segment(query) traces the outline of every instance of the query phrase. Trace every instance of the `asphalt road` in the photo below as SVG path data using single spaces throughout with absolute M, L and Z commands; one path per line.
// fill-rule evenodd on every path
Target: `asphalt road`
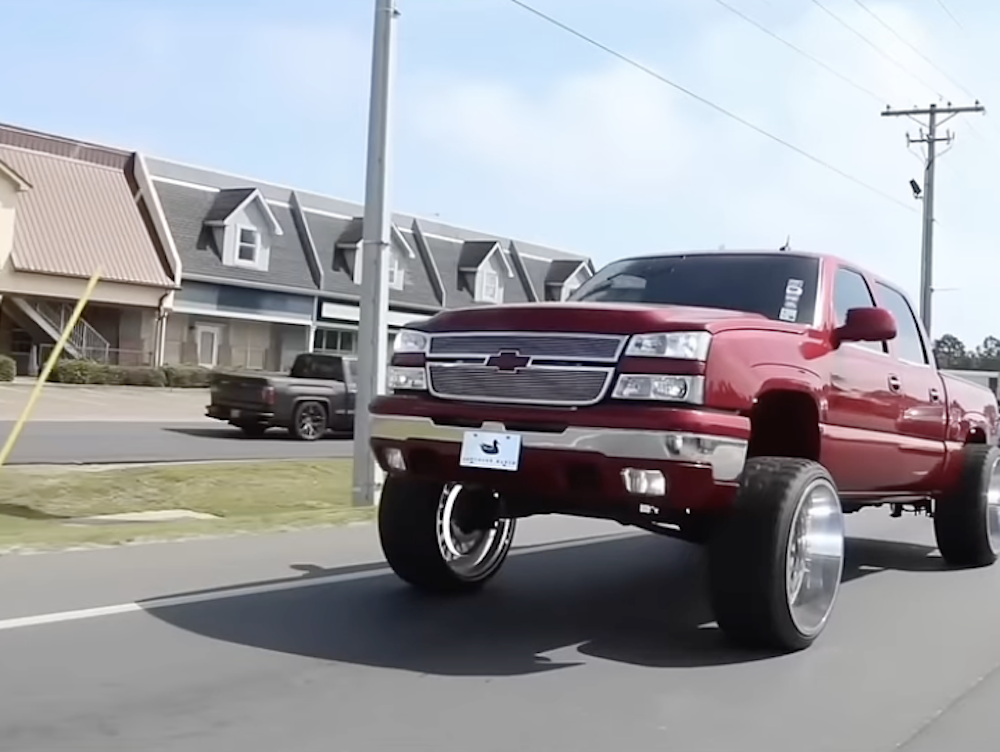
M 184 423 L 53 421 L 38 421 L 26 425 L 10 458 L 10 464 L 71 464 L 179 461 L 312 458 L 345 457 L 352 455 L 352 441 L 332 436 L 316 443 L 291 440 L 283 430 L 275 429 L 260 439 L 245 439 L 240 432 L 227 425 L 203 420 L 198 422 Z M 0 422 L 0 443 L 8 436 L 13 422 Z
M 894 520 L 875 510 L 852 518 L 846 583 L 827 633 L 812 649 L 792 656 L 770 657 L 734 651 L 719 637 L 700 589 L 704 569 L 698 549 L 608 524 L 550 518 L 528 521 L 518 532 L 519 550 L 498 579 L 479 596 L 456 600 L 418 598 L 384 570 L 371 527 L 4 559 L 0 568 L 0 747 L 23 752 L 99 749 L 103 752 L 274 752 L 376 752 L 432 749 L 438 752 L 656 751 L 881 752 L 980 752 L 993 748 L 1000 733 L 999 569 L 943 572 L 930 544 L 927 518 Z M 15 619 L 101 606 L 111 608 Z

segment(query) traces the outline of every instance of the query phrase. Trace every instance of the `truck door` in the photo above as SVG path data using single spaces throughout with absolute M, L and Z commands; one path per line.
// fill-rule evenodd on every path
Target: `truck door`
M 889 490 L 899 485 L 900 477 L 894 463 L 898 454 L 897 426 L 901 402 L 900 393 L 893 388 L 892 363 L 886 343 L 859 342 L 842 344 L 830 354 L 830 381 L 826 393 L 826 413 L 824 418 L 821 462 L 830 470 L 840 490 L 844 492 Z M 864 276 L 855 270 L 840 266 L 835 275 L 833 296 L 836 327 L 843 324 L 849 309 L 875 306 L 875 300 Z
M 944 461 L 947 424 L 946 415 L 946 397 L 943 384 L 920 326 L 907 299 L 902 293 L 878 280 L 874 285 L 878 304 L 894 314 L 897 324 L 897 337 L 889 343 L 895 374 L 898 379 L 901 404 L 896 429 L 899 436 L 899 464 L 904 474 L 898 487 L 900 491 L 927 489 L 928 478 L 941 470 Z

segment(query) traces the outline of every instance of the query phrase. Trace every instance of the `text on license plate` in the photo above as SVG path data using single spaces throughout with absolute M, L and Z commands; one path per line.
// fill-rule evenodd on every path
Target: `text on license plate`
M 516 434 L 472 431 L 468 431 L 464 433 L 459 464 L 463 467 L 492 469 L 514 471 L 518 470 L 521 450 L 521 436 Z

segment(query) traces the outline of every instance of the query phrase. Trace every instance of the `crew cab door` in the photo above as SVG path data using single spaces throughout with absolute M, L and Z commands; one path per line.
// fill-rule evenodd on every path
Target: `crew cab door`
M 878 280 L 875 284 L 875 293 L 878 304 L 893 313 L 897 324 L 897 337 L 889 343 L 893 366 L 893 374 L 898 380 L 901 405 L 896 427 L 899 438 L 899 467 L 903 474 L 898 487 L 900 491 L 926 491 L 929 480 L 933 486 L 936 473 L 941 470 L 944 461 L 947 424 L 946 415 L 946 398 L 943 381 L 937 371 L 930 349 L 907 298 L 899 291 Z
M 886 343 L 874 342 L 843 343 L 829 354 L 829 384 L 826 391 L 826 411 L 823 428 L 821 460 L 831 473 L 840 491 L 887 491 L 897 487 L 902 479 L 895 463 L 898 455 L 897 423 L 900 415 L 901 397 L 893 385 L 897 376 Z M 865 277 L 854 269 L 839 267 L 835 273 L 833 292 L 834 326 L 843 326 L 849 309 L 875 306 L 875 299 Z

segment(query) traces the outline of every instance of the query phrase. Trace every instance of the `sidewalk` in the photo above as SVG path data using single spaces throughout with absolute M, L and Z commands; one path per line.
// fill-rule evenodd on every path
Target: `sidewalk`
M 141 387 L 57 384 L 46 384 L 31 416 L 31 421 L 89 421 L 196 422 L 204 418 L 205 407 L 210 399 L 208 389 L 176 389 Z M 35 379 L 19 379 L 12 383 L 0 384 L 0 421 L 13 421 L 18 418 L 28 399 L 35 384 Z

